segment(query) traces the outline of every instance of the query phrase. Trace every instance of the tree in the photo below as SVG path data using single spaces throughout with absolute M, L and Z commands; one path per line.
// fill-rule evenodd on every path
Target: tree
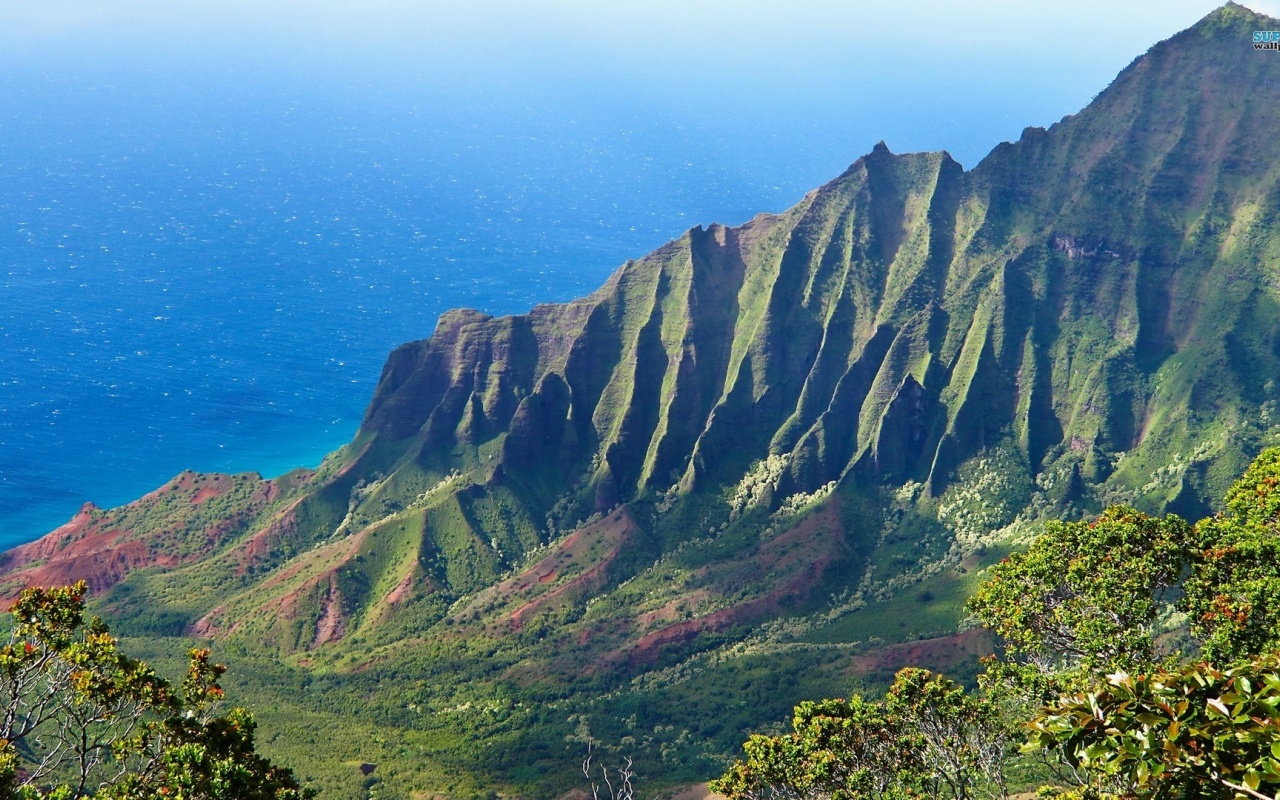
M 1045 674 L 1090 673 L 1139 668 L 1154 663 L 1159 657 L 1155 639 L 1157 618 L 1174 597 L 1191 556 L 1193 535 L 1190 525 L 1173 515 L 1158 520 L 1128 507 L 1111 507 L 1092 522 L 1050 522 L 1025 553 L 1012 556 L 996 566 L 968 603 L 968 609 L 1005 642 L 1007 659 Z
M 1224 511 L 1212 518 L 1204 520 L 1196 527 L 1197 552 L 1192 573 L 1185 584 L 1185 604 L 1191 618 L 1192 629 L 1204 643 L 1204 656 L 1213 661 L 1227 663 L 1280 649 L 1280 488 L 1280 449 L 1268 449 L 1261 454 L 1227 493 Z
M 85 616 L 85 583 L 70 587 L 25 590 L 12 609 L 13 622 L 8 642 L 0 652 L 0 798 L 65 798 L 91 796 L 105 800 L 303 800 L 315 794 L 299 786 L 290 770 L 275 766 L 254 751 L 254 721 L 240 708 L 219 716 L 217 706 L 223 694 L 218 682 L 226 667 L 212 663 L 208 650 L 191 650 L 187 676 L 176 690 L 144 662 L 123 654 L 101 619 Z
M 767 798 L 828 798 L 835 800 L 906 797 L 898 788 L 907 775 L 920 767 L 916 758 L 919 746 L 904 729 L 899 718 L 881 703 L 869 702 L 856 695 L 847 700 L 837 699 L 801 703 L 795 710 L 792 733 L 780 736 L 752 735 L 744 745 L 745 758 L 737 762 L 710 787 L 734 800 L 763 800 Z
M 883 703 L 832 701 L 798 707 L 794 733 L 781 737 L 753 736 L 744 748 L 747 755 L 714 785 L 733 799 L 774 797 L 877 798 L 920 796 L 964 798 L 1005 794 L 1004 763 L 1013 726 L 1024 726 L 1030 739 L 1023 752 L 1039 755 L 1074 790 L 1046 787 L 1045 797 L 1280 800 L 1280 448 L 1263 452 L 1227 494 L 1224 511 L 1192 527 L 1178 517 L 1153 518 L 1127 507 L 1110 507 L 1092 522 L 1050 522 L 1028 550 L 994 566 L 967 606 L 1003 643 L 1002 657 L 988 659 L 977 696 L 923 669 L 901 670 Z M 1162 652 L 1158 640 L 1161 615 L 1174 609 L 1188 612 L 1191 633 L 1202 642 L 1201 661 L 1183 665 L 1180 654 Z
M 594 755 L 594 743 L 588 739 L 588 750 L 582 766 L 582 772 L 590 786 L 592 800 L 634 800 L 636 792 L 632 779 L 635 775 L 633 761 L 630 756 L 624 756 L 611 775 L 609 768 L 603 761 L 597 762 Z
M 945 788 L 945 796 L 960 799 L 974 797 L 976 791 L 985 796 L 1003 797 L 1007 794 L 1004 775 L 1005 761 L 1013 731 L 1002 715 L 1000 707 L 988 698 L 967 693 L 964 688 L 945 677 L 920 668 L 908 668 L 900 671 L 889 691 L 886 705 L 900 717 L 904 727 L 913 734 L 918 746 L 916 758 L 920 763 L 922 776 L 932 776 L 932 784 L 926 782 L 931 796 L 938 797 Z
M 964 689 L 946 678 L 919 668 L 900 671 L 884 701 L 872 702 L 859 697 L 803 703 L 795 709 L 792 733 L 779 736 L 752 735 L 744 745 L 745 756 L 710 786 L 733 800 L 764 800 L 768 798 L 820 798 L 832 800 L 885 800 L 914 797 L 972 797 L 978 788 L 990 795 L 1004 796 L 1003 762 L 1010 731 L 1000 721 L 998 710 L 983 698 L 966 694 Z
M 1158 670 L 1141 676 L 1117 672 L 1083 691 L 1066 696 L 1045 707 L 1030 723 L 1029 748 L 1056 751 L 1067 763 L 1091 776 L 1094 789 L 1136 798 L 1199 797 L 1231 797 L 1273 800 L 1280 789 L 1280 659 L 1270 656 L 1223 670 L 1201 662 L 1170 671 Z
M 1275 797 L 1280 780 L 1280 623 L 1280 449 L 1264 451 L 1227 494 L 1224 511 L 1191 527 L 1174 516 L 1159 521 L 1125 508 L 1109 508 L 1095 523 L 1050 524 L 1028 552 L 996 567 L 969 607 L 1007 642 L 1009 659 L 989 665 L 987 680 L 1025 686 L 1035 677 L 1043 706 L 1031 719 L 1029 750 L 1054 755 L 1087 790 L 1129 797 Z M 1191 633 L 1202 643 L 1201 662 L 1180 666 L 1172 656 L 1161 659 L 1154 639 L 1156 618 L 1181 593 L 1177 606 L 1188 613 Z

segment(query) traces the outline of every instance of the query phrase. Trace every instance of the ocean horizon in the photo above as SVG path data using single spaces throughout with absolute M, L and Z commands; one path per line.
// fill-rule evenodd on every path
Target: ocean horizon
M 721 154 L 713 140 L 671 119 L 624 120 L 608 112 L 566 121 L 560 111 L 530 106 L 514 119 L 506 102 L 459 107 L 454 98 L 363 97 L 266 89 L 240 94 L 188 86 L 84 84 L 46 80 L 9 93 L 0 141 L 0 549 L 31 540 L 63 523 L 86 501 L 106 508 L 133 500 L 183 470 L 260 472 L 267 477 L 316 463 L 354 434 L 387 352 L 400 343 L 430 336 L 439 313 L 461 305 L 501 316 L 590 293 L 627 258 L 639 257 L 700 222 L 741 223 L 757 212 L 783 210 L 855 157 L 804 152 Z
M 500 316 L 589 294 L 628 258 L 639 258 L 697 224 L 740 224 L 758 213 L 783 211 L 884 139 L 895 152 L 947 148 L 967 169 L 1030 121 L 1046 125 L 1082 106 L 1099 83 L 1093 74 L 1029 68 L 1015 74 L 975 61 L 972 69 L 1002 76 L 964 88 L 965 74 L 938 72 L 936 63 L 903 64 L 891 81 L 883 64 L 863 81 L 841 87 L 773 85 L 675 86 L 669 76 L 628 82 L 582 72 L 523 82 L 484 75 L 419 75 L 410 70 L 358 73 L 257 62 L 186 63 L 179 52 L 104 69 L 93 54 L 41 60 L 0 54 L 0 550 L 29 541 L 64 523 L 87 501 L 106 508 L 132 501 L 183 470 L 276 474 L 316 464 L 353 435 L 390 349 L 428 336 L 442 311 L 462 305 Z M 907 84 L 929 88 L 918 97 L 902 91 Z

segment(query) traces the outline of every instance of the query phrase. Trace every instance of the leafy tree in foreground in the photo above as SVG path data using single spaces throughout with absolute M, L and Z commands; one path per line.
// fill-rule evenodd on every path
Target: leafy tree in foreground
M 1221 670 L 1204 663 L 1137 676 L 1117 672 L 1087 691 L 1065 696 L 1046 707 L 1031 721 L 1028 748 L 1042 748 L 1059 753 L 1065 762 L 1091 776 L 1093 789 L 1126 797 L 1150 798 L 1183 797 L 1274 799 L 1280 789 L 1280 662 L 1273 656 Z
M 850 699 L 803 703 L 796 708 L 792 733 L 780 736 L 753 735 L 744 745 L 745 758 L 735 763 L 711 788 L 735 800 L 763 800 L 767 798 L 828 798 L 832 800 L 890 799 L 916 797 L 975 797 L 975 790 L 1004 797 L 1003 763 L 1010 732 L 1002 723 L 994 706 L 943 677 L 918 668 L 900 671 L 884 702 L 870 702 L 856 695 Z
M 1159 658 L 1155 638 L 1157 620 L 1179 585 L 1191 553 L 1192 528 L 1179 517 L 1153 518 L 1127 507 L 1111 507 L 1092 522 L 1049 522 L 1027 551 L 992 567 L 989 577 L 969 601 L 968 608 L 1005 643 L 1007 660 L 1029 666 L 1046 675 L 1139 668 L 1154 663 Z
M 710 787 L 734 800 L 764 800 L 768 798 L 829 798 L 833 800 L 854 800 L 858 798 L 895 798 L 908 796 L 896 787 L 921 767 L 916 757 L 919 747 L 903 728 L 901 719 L 883 705 L 855 696 L 847 700 L 836 699 L 802 703 L 794 710 L 793 733 L 780 736 L 752 735 L 744 745 L 745 758 L 734 765 Z
M 1224 511 L 1196 526 L 1198 551 L 1192 574 L 1185 584 L 1185 605 L 1191 617 L 1192 629 L 1204 642 L 1204 655 L 1214 662 L 1227 663 L 1280 649 L 1280 488 L 1280 449 L 1269 449 L 1261 454 L 1227 493 Z
M 920 668 L 909 668 L 900 670 L 888 693 L 887 706 L 898 714 L 918 747 L 917 757 L 923 767 L 924 787 L 930 797 L 966 798 L 975 796 L 1002 797 L 1006 795 L 1004 766 L 1012 731 L 1002 717 L 1000 707 L 986 697 L 967 693 L 963 687 L 944 677 Z
M 902 670 L 883 703 L 854 700 L 804 704 L 797 709 L 794 733 L 779 737 L 754 736 L 744 747 L 746 756 L 714 785 L 733 800 L 773 797 L 865 798 L 1005 796 L 1003 771 L 1010 729 L 1023 726 L 1030 737 L 1024 752 L 1037 755 L 1073 789 L 1047 788 L 1048 796 L 1091 798 L 1280 800 L 1280 448 L 1263 452 L 1226 496 L 1225 511 L 1192 527 L 1176 516 L 1154 518 L 1127 507 L 1110 507 L 1093 522 L 1050 522 L 1028 550 L 994 567 L 967 607 L 1004 642 L 1002 657 L 988 660 L 979 697 L 921 669 Z M 1157 639 L 1160 616 L 1173 607 L 1189 612 L 1191 633 L 1202 643 L 1202 663 L 1180 664 L 1178 654 L 1162 653 Z
M 180 687 L 174 688 L 146 664 L 123 654 L 100 619 L 85 617 L 83 582 L 70 587 L 26 590 L 12 609 L 13 623 L 8 643 L 0 648 L 0 798 L 28 800 L 90 796 L 104 800 L 303 800 L 315 794 L 300 787 L 289 770 L 277 767 L 254 752 L 254 722 L 248 713 L 238 708 L 222 716 L 215 712 L 223 693 L 217 681 L 226 669 L 210 661 L 208 650 L 191 650 L 188 673 Z

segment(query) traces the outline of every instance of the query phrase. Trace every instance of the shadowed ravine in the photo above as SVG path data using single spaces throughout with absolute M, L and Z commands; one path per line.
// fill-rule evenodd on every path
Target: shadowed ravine
M 775 720 L 808 691 L 837 692 L 903 654 L 963 672 L 986 642 L 972 631 L 957 636 L 963 594 L 977 572 L 1049 517 L 1080 516 L 1117 501 L 1199 517 L 1263 445 L 1280 440 L 1276 377 L 1280 372 L 1280 57 L 1251 50 L 1250 31 L 1280 24 L 1231 4 L 1134 61 L 1089 107 L 1047 129 L 1029 129 L 967 172 L 945 153 L 895 155 L 881 145 L 784 214 L 759 216 L 741 227 L 704 226 L 621 268 L 592 296 L 502 319 L 463 309 L 444 314 L 432 336 L 391 352 L 356 439 L 311 471 L 276 478 L 183 475 L 149 497 L 110 512 L 87 508 L 64 528 L 3 556 L 4 588 L 85 577 L 115 628 L 134 635 L 211 637 L 238 652 L 283 658 L 285 669 L 332 677 L 329 698 L 256 691 L 310 714 L 348 714 L 399 731 L 443 731 L 460 704 L 515 697 L 562 705 L 506 730 L 508 744 L 542 732 L 525 763 L 472 763 L 467 747 L 409 750 L 400 781 L 447 788 L 451 772 L 536 794 L 564 787 L 574 764 L 558 762 L 571 715 L 590 714 L 607 731 L 628 719 L 683 755 L 648 766 L 658 782 L 703 778 L 746 726 Z M 798 676 L 747 709 L 717 693 L 748 660 L 761 674 Z M 680 714 L 695 686 L 720 723 L 694 732 Z M 339 760 L 315 774 L 341 788 Z M 497 736 L 482 726 L 458 741 Z

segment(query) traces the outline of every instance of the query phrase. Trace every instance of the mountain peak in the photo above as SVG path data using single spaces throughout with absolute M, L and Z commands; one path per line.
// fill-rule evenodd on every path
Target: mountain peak
M 1202 21 L 1213 19 L 1276 19 L 1266 14 L 1244 5 L 1230 0 L 1228 2 L 1208 14 Z
M 1280 20 L 1236 2 L 1227 2 L 1204 17 L 1184 33 L 1194 32 L 1219 34 L 1248 29 L 1246 33 L 1258 28 L 1269 27 Z

